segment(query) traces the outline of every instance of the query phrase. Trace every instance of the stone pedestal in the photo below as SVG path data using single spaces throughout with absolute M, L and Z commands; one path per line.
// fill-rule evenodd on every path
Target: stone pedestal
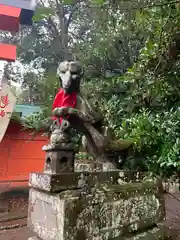
M 166 234 L 161 224 L 165 217 L 163 192 L 161 183 L 158 181 L 145 180 L 144 174 L 130 172 L 116 171 L 110 172 L 63 173 L 59 174 L 32 173 L 30 177 L 29 211 L 28 216 L 28 226 L 34 231 L 38 238 L 33 239 L 52 240 L 108 240 L 113 239 L 134 240 L 139 239 L 143 240 L 152 239 L 166 239 Z

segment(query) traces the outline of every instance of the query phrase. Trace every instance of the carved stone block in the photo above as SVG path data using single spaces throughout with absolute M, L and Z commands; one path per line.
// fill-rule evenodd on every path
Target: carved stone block
M 91 187 L 91 188 L 97 184 L 124 184 L 132 182 L 148 181 L 147 180 L 144 173 L 128 171 L 112 171 L 110 172 L 87 172 L 81 173 L 83 172 L 62 173 L 58 174 L 36 173 L 31 173 L 30 175 L 29 182 L 29 186 L 41 190 L 49 192 L 59 192 L 63 190 L 67 190 L 78 189 L 80 185 L 79 183 L 82 178 L 86 178 L 86 181 L 89 187 Z
M 123 183 L 110 184 L 102 182 L 97 186 L 95 186 L 91 192 L 82 195 L 81 189 L 67 190 L 56 193 L 45 192 L 33 188 L 30 190 L 29 201 L 29 209 L 28 226 L 43 240 L 78 240 L 83 239 L 90 240 L 95 239 L 99 240 L 120 239 L 139 239 L 146 240 L 148 235 L 152 236 L 152 239 L 165 239 L 165 233 L 158 226 L 164 219 L 165 215 L 164 210 L 164 202 L 163 193 L 161 193 L 159 183 L 147 181 L 143 182 Z M 134 236 L 136 238 L 131 238 L 130 236 Z
M 44 172 L 47 173 L 57 174 L 63 172 L 73 172 L 74 170 L 74 157 L 75 153 L 73 149 L 55 149 L 53 150 L 47 150 L 46 153 L 45 161 Z

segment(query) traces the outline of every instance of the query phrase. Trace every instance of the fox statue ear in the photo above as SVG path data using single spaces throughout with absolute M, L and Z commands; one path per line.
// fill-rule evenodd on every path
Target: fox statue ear
M 59 75 L 61 73 L 67 73 L 65 72 L 69 70 L 71 73 L 75 73 L 81 76 L 82 75 L 84 74 L 84 71 L 82 66 L 80 62 L 76 61 L 63 61 L 65 62 L 61 62 L 58 66 L 57 71 L 57 75 Z

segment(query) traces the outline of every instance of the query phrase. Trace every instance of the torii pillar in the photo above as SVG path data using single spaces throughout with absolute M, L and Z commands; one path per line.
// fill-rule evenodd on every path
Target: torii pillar
M 20 25 L 32 25 L 32 18 L 34 14 L 35 8 L 37 4 L 38 0 L 14 0 L 16 1 L 10 0 L 0 0 L 0 30 L 14 32 L 19 32 L 20 28 Z M 14 45 L 0 43 L 0 60 L 2 60 L 10 62 L 14 62 L 16 59 L 16 51 L 17 47 Z

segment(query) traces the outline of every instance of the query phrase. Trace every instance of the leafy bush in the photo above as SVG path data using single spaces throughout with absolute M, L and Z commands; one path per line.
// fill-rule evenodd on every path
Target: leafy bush
M 180 120 L 180 108 L 172 109 L 169 112 L 157 113 L 156 114 L 146 110 L 142 110 L 141 112 L 136 114 L 130 118 L 123 121 L 119 130 L 117 134 L 122 138 L 129 138 L 133 140 L 135 153 L 141 153 L 144 157 L 144 164 L 149 170 L 157 173 L 163 175 L 171 175 L 172 173 L 180 171 Z
M 88 153 L 84 152 L 80 152 L 76 154 L 76 160 L 80 161 L 84 161 L 93 160 L 92 158 Z
M 22 119 L 22 125 L 23 125 L 25 129 L 32 129 L 36 131 L 40 131 L 42 127 L 43 123 L 47 117 L 46 118 L 46 114 L 44 111 L 39 113 L 34 113 L 29 115 Z

